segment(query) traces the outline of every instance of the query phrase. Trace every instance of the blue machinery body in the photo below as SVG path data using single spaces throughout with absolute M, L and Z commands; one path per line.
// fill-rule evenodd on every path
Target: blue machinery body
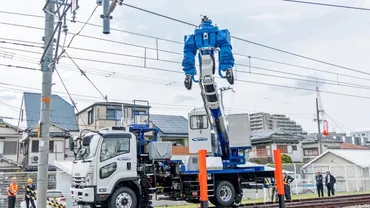
M 228 130 L 224 113 L 221 105 L 217 87 L 213 76 L 216 70 L 215 55 L 218 50 L 219 68 L 218 73 L 221 78 L 226 78 L 230 85 L 234 85 L 234 80 L 233 69 L 235 61 L 232 52 L 230 33 L 227 29 L 219 30 L 218 26 L 213 26 L 211 20 L 204 16 L 201 23 L 197 29 L 195 29 L 194 34 L 184 36 L 184 57 L 182 62 L 183 70 L 186 76 L 184 81 L 185 87 L 190 91 L 192 87 L 192 82 L 199 83 L 205 109 L 212 127 L 216 129 L 218 140 L 220 147 L 219 153 L 215 153 L 216 156 L 221 156 L 226 166 L 234 166 L 240 164 L 245 164 L 245 149 L 248 149 L 252 147 L 230 147 L 229 143 Z M 195 65 L 195 57 L 198 52 L 199 64 L 199 80 L 197 80 L 193 77 L 198 74 Z M 239 150 L 244 150 L 242 155 L 239 155 Z
M 139 143 L 138 148 L 138 155 L 141 155 L 143 152 L 143 144 L 147 144 L 148 143 L 157 141 L 159 129 L 157 128 L 151 128 L 150 125 L 150 117 L 149 108 L 150 110 L 149 102 L 144 100 L 134 100 L 133 112 L 133 116 L 134 120 L 133 124 L 129 125 L 130 131 L 131 132 L 137 135 Z M 135 116 L 141 116 L 139 115 L 146 116 L 147 116 L 147 119 L 145 123 L 138 124 L 137 117 Z M 142 112 L 137 109 L 138 107 L 138 103 L 145 103 L 146 106 L 144 108 L 148 110 L 146 112 Z M 153 136 L 153 140 L 145 140 L 145 133 L 147 133 L 148 132 L 153 132 L 154 138 Z

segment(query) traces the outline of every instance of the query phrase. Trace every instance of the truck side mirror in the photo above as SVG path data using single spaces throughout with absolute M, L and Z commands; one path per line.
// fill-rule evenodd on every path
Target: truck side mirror
M 70 137 L 69 140 L 69 147 L 70 151 L 74 151 L 74 145 L 75 147 L 74 141 L 74 137 Z

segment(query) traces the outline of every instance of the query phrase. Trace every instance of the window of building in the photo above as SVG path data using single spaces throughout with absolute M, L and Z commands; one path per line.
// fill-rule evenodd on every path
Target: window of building
M 266 146 L 258 146 L 256 147 L 257 157 L 266 157 L 268 156 Z
M 297 151 L 297 146 L 296 145 L 292 145 L 292 151 Z
M 175 146 L 185 146 L 185 144 L 184 139 L 162 139 L 163 142 L 172 142 L 172 145 Z
M 208 119 L 206 115 L 192 115 L 190 118 L 190 125 L 191 129 L 207 129 L 208 127 Z
M 104 140 L 101 148 L 100 161 L 104 161 L 109 159 L 120 155 L 129 153 L 130 151 L 130 138 L 128 137 L 123 137 L 119 135 L 117 136 L 113 135 L 115 136 L 111 136 L 104 138 Z
M 107 109 L 107 120 L 120 120 L 122 116 L 122 111 L 121 109 L 117 110 L 119 109 Z
M 49 150 L 50 152 L 54 152 L 54 141 L 49 141 Z
M 288 153 L 288 149 L 287 145 L 277 145 L 277 149 L 281 151 L 281 153 Z
M 13 142 L 4 142 L 4 152 L 3 150 L 4 155 L 16 155 L 17 153 L 17 142 L 15 141 Z
M 31 151 L 32 153 L 36 153 L 39 152 L 39 141 L 37 140 L 33 140 L 31 146 Z
M 90 110 L 89 112 L 88 110 L 88 124 L 92 124 L 94 122 L 93 111 L 94 110 Z
M 318 148 L 310 148 L 308 149 L 304 149 L 304 156 L 318 156 Z

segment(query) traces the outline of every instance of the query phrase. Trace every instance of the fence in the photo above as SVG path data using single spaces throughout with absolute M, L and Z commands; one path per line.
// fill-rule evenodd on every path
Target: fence
M 294 163 L 292 164 L 283 164 L 283 170 L 284 170 L 295 179 L 291 185 L 291 190 L 293 195 L 308 194 L 314 194 L 318 192 L 316 192 L 315 175 L 319 170 L 325 178 L 325 174 L 326 176 L 326 171 L 330 171 L 331 175 L 332 175 L 336 178 L 335 191 L 338 193 L 340 193 L 370 192 L 370 167 L 362 167 L 357 165 L 347 164 L 314 164 L 306 165 L 302 163 Z M 269 165 L 267 166 L 273 167 L 273 165 Z M 326 194 L 326 191 L 324 186 L 324 190 Z M 364 158 L 365 161 L 368 158 Z
M 0 207 L 8 207 L 7 192 L 8 194 L 7 189 L 9 185 L 12 181 L 12 178 L 15 177 L 17 178 L 17 184 L 19 189 L 19 193 L 17 195 L 16 204 L 16 208 L 20 208 L 21 206 L 20 205 L 23 200 L 24 202 L 25 189 L 24 191 L 23 186 L 27 184 L 27 179 L 30 178 L 34 180 L 34 183 L 36 186 L 37 182 L 37 172 L 0 172 Z M 52 189 L 56 189 L 56 172 L 49 172 L 48 177 L 48 190 Z

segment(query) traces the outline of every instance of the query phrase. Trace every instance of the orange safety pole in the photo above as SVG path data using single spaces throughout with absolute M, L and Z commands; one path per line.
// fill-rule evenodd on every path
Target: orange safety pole
M 285 208 L 284 189 L 283 178 L 282 171 L 282 167 L 281 154 L 280 150 L 274 150 L 274 154 L 275 170 L 274 174 L 275 176 L 275 180 L 277 188 L 279 201 L 279 208 Z
M 200 202 L 201 208 L 205 208 L 208 207 L 208 190 L 207 179 L 207 175 L 206 158 L 207 150 L 199 150 L 198 152 L 199 170 L 199 174 L 198 176 L 200 188 Z

